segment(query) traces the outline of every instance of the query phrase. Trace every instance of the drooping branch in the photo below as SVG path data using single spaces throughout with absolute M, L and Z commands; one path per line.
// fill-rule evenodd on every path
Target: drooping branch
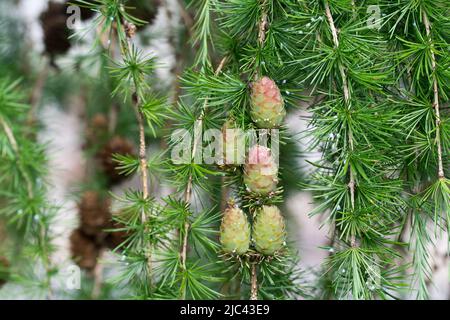
M 187 249 L 188 243 L 188 234 L 190 226 L 189 221 L 186 220 L 184 226 L 183 243 L 181 249 L 180 255 L 181 261 L 181 266 L 183 270 L 186 270 Z M 188 178 L 188 181 L 184 195 L 184 200 L 187 204 L 191 202 L 192 194 L 193 178 L 191 173 Z M 220 74 L 228 58 L 229 57 L 225 56 L 221 60 L 217 68 L 214 73 L 216 76 Z M 200 121 L 199 125 L 202 125 L 202 121 L 208 104 L 208 98 L 206 98 L 202 108 L 202 110 L 198 120 Z M 197 151 L 197 144 L 195 140 L 194 143 L 191 156 L 194 157 Z M 182 299 L 185 299 L 185 293 L 182 293 Z
M 145 134 L 145 128 L 144 115 L 141 109 L 141 98 L 139 90 L 139 84 L 134 76 L 133 78 L 134 90 L 132 97 L 132 103 L 138 125 L 139 133 L 139 168 L 142 192 L 143 199 L 147 200 L 149 196 L 148 174 L 147 153 Z M 123 32 L 126 36 L 126 41 L 120 43 L 122 55 L 126 56 L 130 53 L 131 47 L 130 43 L 136 32 L 136 26 L 132 23 L 126 21 L 122 24 L 123 30 L 117 30 L 118 33 Z M 145 255 L 147 263 L 148 273 L 148 280 L 151 286 L 152 280 L 152 248 L 150 242 L 145 249 Z M 148 232 L 149 228 L 147 213 L 144 207 L 141 213 L 141 222 L 145 227 L 144 231 Z M 120 35 L 117 33 L 117 38 L 120 39 Z
M 32 180 L 27 172 L 23 166 L 21 160 L 21 153 L 17 141 L 15 137 L 12 128 L 8 124 L 3 117 L 0 117 L 0 123 L 3 128 L 7 138 L 16 156 L 18 163 L 18 167 L 27 187 L 27 192 L 30 199 L 34 199 L 33 185 Z M 51 283 L 51 261 L 47 251 L 47 247 L 43 245 L 43 262 L 46 273 L 46 279 L 48 287 L 47 298 L 52 300 L 53 294 Z M 39 223 L 38 242 L 40 243 L 44 243 L 47 235 L 47 231 L 45 227 L 42 223 Z
M 139 132 L 139 158 L 141 178 L 141 183 L 143 195 L 143 199 L 147 199 L 149 195 L 148 179 L 148 175 L 147 170 L 148 168 L 146 156 L 146 146 L 145 133 L 144 116 L 140 108 L 140 99 L 136 92 L 133 96 L 133 104 L 135 111 L 138 124 Z M 144 213 L 142 218 L 145 223 L 146 218 Z
M 261 48 L 263 47 L 266 39 L 266 35 L 268 24 L 267 4 L 267 0 L 263 0 L 261 7 L 261 17 L 258 26 L 258 43 Z M 258 300 L 258 285 L 257 270 L 257 266 L 258 262 L 251 262 L 251 285 L 250 300 Z M 260 77 L 259 70 L 255 74 L 255 80 Z
M 267 6 L 266 1 L 266 0 L 264 0 L 261 6 L 262 10 L 262 12 L 260 20 L 258 27 L 258 43 L 262 46 L 264 43 L 266 37 L 266 33 L 268 21 L 267 11 L 266 6 Z
M 261 16 L 258 25 L 258 43 L 261 48 L 263 48 L 266 39 L 266 35 L 268 24 L 267 4 L 267 0 L 263 0 L 262 4 L 261 5 Z M 254 75 L 255 80 L 256 80 L 260 77 L 259 70 L 257 70 Z M 256 56 L 253 61 L 256 62 Z
M 332 33 L 333 41 L 335 49 L 338 49 L 339 45 L 339 41 L 338 32 L 334 22 L 328 2 L 329 1 L 325 1 L 325 10 L 328 22 Z M 341 63 L 340 65 L 339 63 L 339 69 L 341 77 L 343 84 L 343 89 L 345 102 L 348 104 L 350 101 L 350 96 L 349 89 L 347 81 L 347 76 L 344 68 Z

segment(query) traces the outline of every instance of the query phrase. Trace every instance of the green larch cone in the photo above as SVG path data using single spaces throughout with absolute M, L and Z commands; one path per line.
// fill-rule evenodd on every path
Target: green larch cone
M 272 255 L 284 247 L 286 234 L 285 233 L 285 222 L 277 206 L 264 206 L 257 210 L 255 221 L 253 225 L 253 239 L 256 250 L 261 253 L 267 255 Z
M 284 102 L 279 89 L 273 80 L 265 76 L 260 79 L 252 83 L 251 104 L 251 116 L 256 125 L 260 128 L 264 128 L 269 129 L 277 127 L 281 125 L 286 113 Z
M 278 179 L 278 166 L 272 157 L 271 150 L 265 146 L 256 145 L 250 149 L 244 168 L 244 182 L 249 192 L 261 195 L 266 195 L 276 190 Z
M 220 231 L 220 239 L 222 246 L 223 251 L 229 253 L 234 253 L 240 255 L 245 254 L 249 248 L 250 242 L 250 226 L 246 216 L 242 210 L 234 206 L 229 206 L 225 211 L 222 220 Z

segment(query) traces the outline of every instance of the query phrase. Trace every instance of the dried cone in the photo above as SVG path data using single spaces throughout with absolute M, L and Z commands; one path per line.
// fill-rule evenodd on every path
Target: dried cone
M 247 160 L 244 166 L 244 182 L 250 192 L 255 194 L 266 195 L 276 190 L 278 179 L 277 177 L 278 173 L 278 166 L 272 157 L 271 150 L 265 146 L 256 145 L 250 149 Z
M 63 54 L 67 52 L 71 45 L 69 38 L 70 34 L 67 24 L 66 4 L 50 1 L 47 10 L 41 14 L 40 21 L 43 29 L 44 37 L 45 51 L 53 58 L 57 54 Z
M 97 263 L 97 260 L 99 256 L 99 248 L 96 243 L 94 239 L 85 234 L 81 229 L 75 229 L 70 238 L 72 258 L 77 264 L 81 268 L 90 271 L 94 269 Z
M 5 257 L 1 256 L 0 257 L 0 288 L 6 283 L 9 277 L 9 270 L 10 266 L 9 262 Z
M 253 225 L 253 240 L 257 251 L 266 255 L 272 255 L 278 251 L 284 246 L 285 240 L 285 222 L 277 206 L 264 206 L 258 210 L 257 209 L 255 221 Z
M 93 116 L 89 122 L 89 124 L 86 129 L 86 144 L 84 147 L 90 148 L 91 147 L 105 142 L 107 138 L 108 133 L 108 129 L 109 123 L 107 118 L 104 114 L 98 113 Z
M 249 248 L 250 242 L 250 226 L 246 217 L 246 216 L 242 210 L 235 206 L 230 206 L 224 212 L 220 229 L 220 239 L 222 246 L 223 251 L 227 253 L 234 253 L 240 255 L 245 254 Z
M 134 148 L 133 144 L 126 139 L 117 136 L 114 137 L 101 149 L 97 155 L 100 165 L 101 170 L 104 172 L 107 177 L 110 184 L 116 184 L 121 182 L 127 178 L 126 176 L 119 173 L 117 169 L 118 163 L 113 160 L 113 155 L 116 154 L 124 155 L 128 155 L 135 156 Z
M 103 236 L 104 229 L 108 228 L 109 224 L 111 220 L 110 205 L 109 199 L 104 198 L 100 196 L 98 192 L 94 191 L 86 191 L 82 196 L 81 201 L 79 204 L 79 211 L 81 223 L 80 227 L 85 234 L 99 238 Z
M 284 102 L 279 89 L 273 80 L 265 76 L 252 83 L 251 104 L 251 116 L 256 125 L 260 128 L 264 128 L 268 129 L 277 127 L 281 125 L 283 120 L 286 115 L 286 111 L 284 106 Z

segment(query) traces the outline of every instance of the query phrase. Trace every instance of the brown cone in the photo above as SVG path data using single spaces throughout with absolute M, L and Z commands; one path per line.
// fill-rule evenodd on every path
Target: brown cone
M 101 169 L 107 177 L 110 184 L 117 184 L 121 182 L 127 178 L 126 176 L 119 173 L 117 169 L 118 163 L 113 160 L 113 154 L 128 155 L 135 155 L 134 148 L 133 144 L 128 140 L 118 136 L 114 137 L 98 152 L 97 156 Z
M 79 211 L 81 224 L 80 227 L 85 234 L 99 238 L 103 238 L 104 229 L 108 228 L 109 223 L 111 219 L 110 207 L 110 203 L 109 199 L 103 198 L 95 191 L 86 191 L 83 195 L 79 204 Z
M 97 263 L 97 259 L 99 256 L 99 248 L 96 244 L 94 239 L 85 234 L 81 229 L 75 229 L 70 237 L 72 258 L 75 262 L 81 268 L 89 271 L 94 269 Z
M 57 54 L 63 54 L 67 52 L 71 45 L 69 38 L 70 33 L 66 23 L 68 17 L 66 13 L 66 5 L 61 3 L 50 1 L 47 10 L 41 14 L 40 21 L 43 29 L 44 37 L 45 51 L 52 57 Z

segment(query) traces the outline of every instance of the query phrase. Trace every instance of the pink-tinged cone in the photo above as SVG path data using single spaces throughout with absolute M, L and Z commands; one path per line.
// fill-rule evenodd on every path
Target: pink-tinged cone
M 258 127 L 269 129 L 279 127 L 282 123 L 286 113 L 284 102 L 279 89 L 273 80 L 266 76 L 252 83 L 251 104 L 251 109 L 250 113 L 253 120 Z
M 244 168 L 244 182 L 250 192 L 255 194 L 266 195 L 276 190 L 278 179 L 277 177 L 278 173 L 278 167 L 272 156 L 270 149 L 260 145 L 256 145 L 250 149 Z

